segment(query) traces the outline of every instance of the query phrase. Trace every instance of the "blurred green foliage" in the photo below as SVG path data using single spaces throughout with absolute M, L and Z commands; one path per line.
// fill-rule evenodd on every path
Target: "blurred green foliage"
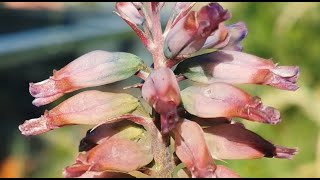
M 242 3 L 224 2 L 220 4 L 232 12 L 232 18 L 227 24 L 242 21 L 246 23 L 250 33 L 244 41 L 244 51 L 265 58 L 270 58 L 282 65 L 298 65 L 301 69 L 301 77 L 299 81 L 300 88 L 295 92 L 283 91 L 269 87 L 246 85 L 242 87 L 251 93 L 262 97 L 263 102 L 280 110 L 282 114 L 282 122 L 278 125 L 267 125 L 243 121 L 248 128 L 278 145 L 299 148 L 299 154 L 295 156 L 293 160 L 271 159 L 267 158 L 256 160 L 236 160 L 224 162 L 218 162 L 235 170 L 243 177 L 320 177 L 320 136 L 319 131 L 320 119 L 320 61 L 319 57 L 320 49 L 320 3 L 274 3 Z M 72 126 L 58 129 L 40 136 L 31 138 L 37 141 L 32 141 L 28 138 L 18 135 L 13 137 L 11 156 L 19 157 L 21 163 L 26 164 L 19 172 L 21 177 L 62 177 L 62 169 L 75 161 L 79 141 L 84 135 L 89 126 Z M 131 31 L 129 37 L 135 38 L 137 46 L 132 48 L 132 53 L 141 54 L 141 44 Z M 148 57 L 146 50 L 143 56 Z M 122 20 L 114 15 L 120 22 Z

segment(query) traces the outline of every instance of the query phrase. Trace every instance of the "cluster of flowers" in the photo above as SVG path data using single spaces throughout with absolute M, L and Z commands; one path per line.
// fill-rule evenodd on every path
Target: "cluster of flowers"
M 80 142 L 79 154 L 74 164 L 65 168 L 64 177 L 209 177 L 240 177 L 236 173 L 224 166 L 215 164 L 215 160 L 269 158 L 281 158 L 290 159 L 297 153 L 297 149 L 275 145 L 247 129 L 241 122 L 236 122 L 233 118 L 243 118 L 250 121 L 277 125 L 281 120 L 279 111 L 263 104 L 260 98 L 249 94 L 234 85 L 241 84 L 251 84 L 266 85 L 285 90 L 298 90 L 297 81 L 299 74 L 299 66 L 279 66 L 272 61 L 242 52 L 241 42 L 247 35 L 246 23 L 240 22 L 226 26 L 224 22 L 231 18 L 231 13 L 217 3 L 211 3 L 202 7 L 199 11 L 193 11 L 194 2 L 176 2 L 163 32 L 160 20 L 160 12 L 165 3 L 161 2 L 117 2 L 116 12 L 136 33 L 152 56 L 154 64 L 149 68 L 141 58 L 129 53 L 97 50 L 88 53 L 76 59 L 61 69 L 53 72 L 53 76 L 46 80 L 36 83 L 30 83 L 30 93 L 35 99 L 32 104 L 39 106 L 49 104 L 67 93 L 84 88 L 103 85 L 123 80 L 135 75 L 141 78 L 143 82 L 131 86 L 141 89 L 143 99 L 139 99 L 129 94 L 104 92 L 93 90 L 84 91 L 71 97 L 49 111 L 45 111 L 43 116 L 25 121 L 19 128 L 23 135 L 38 135 L 63 126 L 84 124 L 95 125 Z M 194 81 L 194 85 L 181 90 L 178 83 L 187 79 Z M 152 112 L 146 112 L 140 101 L 146 101 L 152 108 Z

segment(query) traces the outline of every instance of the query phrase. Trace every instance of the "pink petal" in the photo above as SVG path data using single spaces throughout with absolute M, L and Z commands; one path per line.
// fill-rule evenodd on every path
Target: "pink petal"
M 228 30 L 224 25 L 223 23 L 220 23 L 218 29 L 213 32 L 206 40 L 202 48 L 206 49 L 209 48 L 218 48 L 225 47 L 228 43 L 231 37 L 231 35 Z
M 19 126 L 19 129 L 23 135 L 27 136 L 32 135 L 36 135 L 44 133 L 54 129 L 59 128 L 59 127 L 54 125 L 50 123 L 47 123 L 52 121 L 52 119 L 49 115 L 48 111 L 46 111 L 40 118 L 36 118 L 25 121 L 23 124 Z
M 223 83 L 214 83 L 207 86 L 200 87 L 192 86 L 187 88 L 182 91 L 181 94 L 182 99 L 184 108 L 190 113 L 199 117 L 205 118 L 228 117 L 228 118 L 237 117 L 248 119 L 248 120 L 271 124 L 276 124 L 281 121 L 280 116 L 280 112 L 272 107 L 264 106 L 261 101 L 258 97 L 254 97 L 245 92 L 238 88 L 229 84 Z
M 215 159 L 255 159 L 265 157 L 273 158 L 271 157 L 291 159 L 293 155 L 297 154 L 297 149 L 293 148 L 294 149 L 277 146 L 274 145 L 257 134 L 248 130 L 243 126 L 236 124 L 220 124 L 215 126 L 209 127 L 204 129 L 205 134 L 204 136 L 208 145 L 210 151 L 212 155 Z
M 175 144 L 176 148 L 176 153 L 179 158 L 187 167 L 192 174 L 192 177 L 214 177 L 214 173 L 216 166 L 212 157 L 211 156 L 204 138 L 202 128 L 196 123 L 191 121 L 185 120 L 185 121 L 178 123 L 176 129 L 174 129 Z
M 58 99 L 64 95 L 64 93 L 57 93 L 57 94 L 50 96 L 35 98 L 32 102 L 32 104 L 38 107 L 42 106 L 43 105 L 48 104 Z
M 241 41 L 247 36 L 248 32 L 248 30 L 245 23 L 243 22 L 239 22 L 228 26 L 228 30 L 230 31 L 230 35 L 231 35 L 230 39 L 228 43 L 223 49 L 226 50 L 242 51 L 243 48 L 242 47 Z
M 133 111 L 138 107 L 139 103 L 137 99 L 130 95 L 126 94 L 119 93 L 119 94 L 114 93 L 102 92 L 94 90 L 82 92 L 66 100 L 56 107 L 49 111 L 46 111 L 44 115 L 39 118 L 28 120 L 19 126 L 20 131 L 25 135 L 36 135 L 44 133 L 56 128 L 58 128 L 66 125 L 79 124 L 98 124 L 110 118 L 116 117 Z

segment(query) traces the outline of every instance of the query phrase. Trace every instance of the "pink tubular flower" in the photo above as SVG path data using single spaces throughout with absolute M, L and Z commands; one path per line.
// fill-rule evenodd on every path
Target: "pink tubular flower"
M 198 57 L 192 58 L 180 63 L 175 71 L 182 74 L 188 78 L 194 81 L 209 84 L 217 82 L 223 82 L 235 84 L 245 84 L 243 83 L 260 84 L 269 85 L 280 89 L 291 90 L 298 90 L 297 81 L 300 71 L 298 66 L 278 66 L 271 61 L 252 55 L 236 51 L 221 50 L 216 52 Z
M 107 170 L 112 171 L 125 172 L 129 172 L 134 171 L 148 164 L 152 161 L 152 154 L 150 151 L 150 146 L 147 146 L 128 140 L 116 138 L 111 138 L 111 139 L 104 141 L 87 152 L 79 154 L 79 155 L 75 164 L 66 168 L 64 173 L 66 177 L 80 176 L 87 171 L 102 172 Z
M 184 89 L 181 93 L 184 108 L 190 113 L 199 117 L 207 118 L 224 117 L 239 117 L 254 121 L 271 124 L 278 124 L 281 120 L 279 111 L 271 107 L 264 106 L 261 101 L 258 97 L 254 97 L 243 91 L 229 84 L 223 83 L 213 83 L 208 86 L 200 87 L 195 87 L 195 86 Z
M 176 151 L 177 155 L 181 160 L 188 168 L 191 172 L 193 177 L 214 177 L 214 173 L 216 166 L 207 146 L 204 138 L 202 128 L 198 124 L 191 121 L 184 120 L 183 122 L 179 123 L 174 131 L 175 135 L 175 141 Z
M 120 52 L 112 53 L 105 51 L 100 50 L 96 50 L 88 53 L 80 57 L 73 61 L 63 68 L 58 71 L 54 71 L 53 76 L 46 80 L 36 83 L 30 83 L 30 87 L 29 89 L 30 93 L 35 99 L 32 103 L 37 106 L 41 106 L 52 102 L 62 96 L 66 93 L 74 91 L 82 88 L 98 86 L 118 81 L 123 80 L 133 75 L 144 67 L 143 61 L 139 57 L 132 55 L 128 53 L 124 53 Z
M 162 144 L 162 140 L 160 132 L 157 129 L 150 118 L 134 115 L 123 115 L 106 121 L 106 124 L 102 124 L 87 133 L 86 137 L 82 139 L 79 148 L 83 147 L 84 141 L 92 144 L 84 153 L 79 154 L 75 164 L 65 168 L 64 175 L 66 177 L 99 177 L 110 176 L 110 174 L 105 174 L 106 171 L 117 173 L 128 173 L 125 175 L 131 175 L 137 177 L 145 177 L 149 175 L 136 171 L 141 167 L 149 163 L 153 158 L 158 168 L 148 172 L 150 175 L 159 176 L 158 174 L 166 175 L 160 167 L 164 166 L 171 167 L 171 162 L 167 162 L 165 155 L 169 153 Z M 140 129 L 140 127 L 132 126 L 132 124 L 124 123 L 123 120 L 129 120 L 144 127 L 144 129 Z M 111 127 L 115 128 L 110 133 Z
M 25 121 L 22 125 L 18 126 L 23 135 L 36 135 L 41 134 L 60 127 L 65 125 L 82 124 L 98 124 L 108 119 L 124 114 L 129 113 L 133 111 L 137 108 L 139 104 L 137 99 L 130 95 L 126 94 L 120 94 L 104 92 L 94 90 L 82 92 L 66 100 L 56 107 L 49 111 L 46 111 L 42 117 L 33 119 Z
M 184 120 L 178 124 L 176 130 L 175 128 L 174 132 L 176 151 L 177 155 L 186 166 L 191 171 L 192 177 L 200 177 L 211 178 L 216 177 L 220 178 L 225 177 L 240 177 L 236 173 L 223 166 L 219 166 L 215 165 L 214 161 L 206 143 L 206 142 L 202 128 L 196 123 L 188 120 Z
M 231 17 L 231 13 L 217 3 L 211 3 L 203 7 L 197 12 L 191 10 L 196 2 L 176 2 L 163 32 L 160 14 L 165 2 L 116 2 L 116 12 L 134 31 L 152 56 L 153 64 L 150 68 L 138 57 L 132 54 L 119 52 L 110 52 L 99 50 L 90 52 L 78 58 L 59 70 L 54 72 L 52 77 L 37 83 L 30 83 L 30 93 L 35 99 L 32 104 L 39 106 L 52 102 L 69 92 L 120 81 L 135 75 L 144 81 L 123 88 L 140 88 L 142 97 L 141 101 L 129 94 L 102 92 L 94 90 L 84 91 L 64 101 L 49 111 L 45 111 L 43 116 L 26 121 L 18 127 L 22 134 L 27 136 L 41 134 L 60 127 L 70 125 L 94 125 L 80 141 L 78 155 L 74 163 L 63 170 L 64 177 L 91 178 L 118 177 L 137 177 L 164 178 L 176 177 L 239 178 L 239 174 L 224 166 L 216 164 L 216 160 L 233 159 L 279 158 L 290 159 L 298 152 L 298 148 L 291 148 L 275 145 L 257 134 L 245 128 L 243 124 L 235 122 L 234 118 L 242 118 L 255 122 L 270 124 L 280 123 L 281 119 L 280 112 L 275 108 L 265 105 L 258 96 L 253 96 L 233 84 L 256 84 L 267 85 L 285 90 L 297 90 L 300 71 L 298 66 L 279 66 L 271 61 L 252 55 L 241 52 L 243 48 L 241 42 L 249 34 L 245 23 L 241 22 L 229 25 L 225 22 Z M 197 82 L 187 88 L 183 83 L 180 90 L 179 82 L 187 79 Z
M 230 18 L 230 15 L 228 11 L 223 9 L 218 3 L 212 3 L 202 8 L 201 8 L 199 12 L 192 11 L 173 26 L 168 33 L 165 40 L 164 53 L 167 58 L 175 58 L 178 54 L 182 55 L 186 55 L 191 54 L 201 49 L 205 42 L 208 37 L 213 32 L 218 28 L 219 23 L 224 21 Z
M 171 69 L 167 68 L 160 68 L 152 73 L 146 80 L 142 88 L 142 95 L 145 100 L 155 109 L 155 111 L 159 113 L 161 118 L 161 128 L 163 133 L 167 133 L 174 127 L 176 122 L 178 121 L 177 108 L 181 101 L 180 96 L 180 90 L 174 74 Z
M 297 149 L 292 149 L 274 145 L 268 141 L 264 139 L 258 135 L 246 129 L 243 125 L 235 124 L 220 124 L 215 126 L 209 127 L 204 129 L 204 136 L 209 148 L 212 155 L 215 159 L 254 159 L 258 158 L 267 157 L 271 158 L 273 157 L 278 158 L 282 158 L 291 159 L 293 155 L 297 154 Z

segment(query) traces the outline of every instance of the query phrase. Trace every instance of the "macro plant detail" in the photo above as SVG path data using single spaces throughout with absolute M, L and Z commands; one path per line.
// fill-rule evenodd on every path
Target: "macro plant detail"
M 35 99 L 32 103 L 37 106 L 49 104 L 66 94 L 80 89 L 99 86 L 123 80 L 133 76 L 141 78 L 143 82 L 124 88 L 139 88 L 143 99 L 124 93 L 114 93 L 89 90 L 78 93 L 52 109 L 44 112 L 43 116 L 25 121 L 19 128 L 22 134 L 27 136 L 43 134 L 54 129 L 69 125 L 94 125 L 80 142 L 78 155 L 74 164 L 65 168 L 62 174 L 66 177 L 240 177 L 237 173 L 223 165 L 217 165 L 215 161 L 243 159 L 274 158 L 291 159 L 298 152 L 297 148 L 289 148 L 274 144 L 248 129 L 233 118 L 241 118 L 254 122 L 274 125 L 281 122 L 280 112 L 275 108 L 265 105 L 259 97 L 251 95 L 238 87 L 238 84 L 268 85 L 279 89 L 293 91 L 298 90 L 299 66 L 280 66 L 272 61 L 243 52 L 242 41 L 249 33 L 244 22 L 226 25 L 231 16 L 230 12 L 217 3 L 210 3 L 204 6 L 198 11 L 193 10 L 195 2 L 176 2 L 166 25 L 162 28 L 160 12 L 165 2 L 117 2 L 115 11 L 134 31 L 152 56 L 153 64 L 150 68 L 141 58 L 133 54 L 122 52 L 110 52 L 99 50 L 86 53 L 59 70 L 54 70 L 53 75 L 46 80 L 36 83 L 30 83 L 29 92 Z M 183 89 L 179 87 L 180 82 L 188 79 L 192 81 L 193 85 Z M 145 101 L 152 109 L 149 113 L 141 101 Z

